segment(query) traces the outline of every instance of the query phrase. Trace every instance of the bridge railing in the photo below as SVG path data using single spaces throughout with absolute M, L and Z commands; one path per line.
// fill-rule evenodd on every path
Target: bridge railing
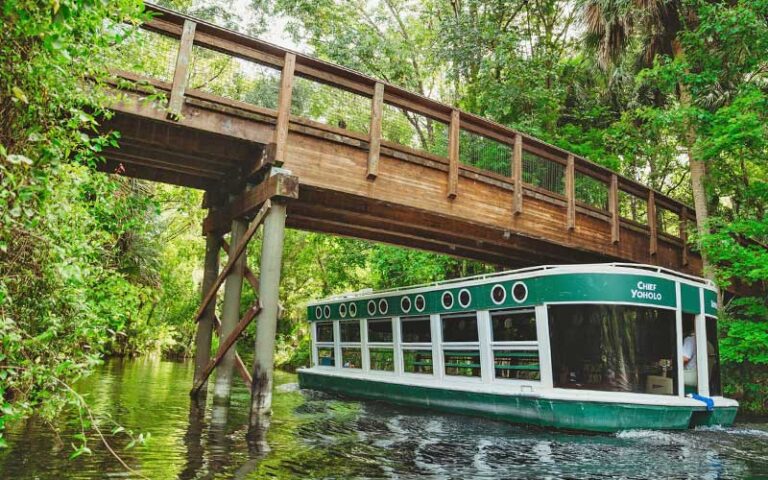
M 683 265 L 687 264 L 687 224 L 692 219 L 687 206 L 577 155 L 499 124 L 348 69 L 278 47 L 156 6 L 147 5 L 157 16 L 147 23 L 118 50 L 114 61 L 119 70 L 127 70 L 151 80 L 155 86 L 169 93 L 168 111 L 172 117 L 179 115 L 185 98 L 228 99 L 234 106 L 253 111 L 275 121 L 279 130 L 281 116 L 289 123 L 324 129 L 333 134 L 342 135 L 369 149 L 368 178 L 376 180 L 380 153 L 402 158 L 420 157 L 426 164 L 447 172 L 447 195 L 452 198 L 460 195 L 459 176 L 465 176 L 497 184 L 514 191 L 512 209 L 515 214 L 523 213 L 525 196 L 544 196 L 566 207 L 566 229 L 576 229 L 576 211 L 610 222 L 612 242 L 619 243 L 621 227 L 644 231 L 650 236 L 649 253 L 655 254 L 659 238 L 680 245 L 683 251 Z M 281 90 L 289 89 L 290 105 L 280 106 Z M 292 67 L 288 73 L 284 67 L 290 59 Z

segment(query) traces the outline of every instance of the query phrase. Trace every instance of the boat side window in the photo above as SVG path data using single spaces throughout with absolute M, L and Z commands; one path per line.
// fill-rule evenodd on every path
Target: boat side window
M 401 318 L 401 329 L 403 357 L 403 372 L 407 373 L 422 374 L 433 374 L 433 360 L 431 344 L 431 329 L 429 316 L 417 316 L 415 317 L 405 317 Z
M 717 318 L 708 316 L 706 320 L 707 352 L 709 379 L 709 390 L 710 396 L 718 396 L 722 395 L 722 390 L 719 355 L 719 349 L 717 323 Z
M 367 320 L 368 347 L 370 370 L 392 372 L 394 371 L 393 327 L 391 318 L 381 319 Z
M 470 377 L 481 377 L 481 366 L 479 344 L 477 313 L 472 312 L 464 314 L 445 316 L 441 316 L 443 343 L 442 347 L 444 360 L 445 374 L 449 376 Z
M 331 367 L 335 366 L 335 359 L 334 336 L 333 322 L 317 322 L 315 326 L 316 330 L 316 342 L 318 365 Z
M 491 312 L 492 340 L 492 348 L 494 360 L 494 375 L 496 379 L 540 381 L 540 364 L 536 325 L 535 311 L 531 309 L 517 309 L 515 310 L 504 310 Z
M 339 325 L 340 326 L 341 348 L 341 367 L 346 368 L 358 369 L 362 368 L 362 355 L 360 341 L 360 320 L 351 320 L 349 321 L 341 321 Z
M 671 395 L 677 394 L 676 316 L 674 310 L 626 305 L 581 304 L 577 305 L 552 305 L 548 307 L 550 339 L 554 386 L 564 388 Z

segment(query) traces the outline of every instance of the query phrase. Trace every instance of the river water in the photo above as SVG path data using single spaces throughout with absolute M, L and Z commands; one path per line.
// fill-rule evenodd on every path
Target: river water
M 683 432 L 640 431 L 601 435 L 588 435 L 533 429 L 480 419 L 339 398 L 297 388 L 295 374 L 277 373 L 273 416 L 268 431 L 262 435 L 246 436 L 249 393 L 242 385 L 235 389 L 229 409 L 193 406 L 188 398 L 193 364 L 154 360 L 111 361 L 77 385 L 99 418 L 109 418 L 135 433 L 151 433 L 148 443 L 125 450 L 128 439 L 123 433 L 108 439 L 129 466 L 151 479 L 268 478 L 431 478 L 435 479 L 516 478 L 684 478 L 697 479 L 768 478 L 768 422 L 744 422 L 727 429 L 717 428 Z M 35 418 L 12 425 L 8 432 L 9 448 L 0 451 L 0 479 L 55 479 L 130 478 L 139 477 L 125 470 L 94 437 L 88 443 L 93 453 L 70 460 L 72 437 L 78 432 L 79 419 L 75 413 L 55 422 L 56 429 Z

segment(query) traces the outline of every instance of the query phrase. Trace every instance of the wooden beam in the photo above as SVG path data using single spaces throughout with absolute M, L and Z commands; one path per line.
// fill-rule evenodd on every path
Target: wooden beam
M 378 170 L 381 142 L 383 107 L 384 89 L 384 84 L 380 82 L 376 82 L 374 90 L 374 94 L 372 98 L 372 103 L 369 136 L 370 134 L 367 173 L 367 178 L 374 181 L 378 174 Z
M 191 393 L 191 395 L 195 395 L 201 389 L 216 366 L 220 363 L 224 356 L 230 349 L 245 329 L 256 316 L 262 308 L 258 304 L 251 307 L 240 320 L 231 333 L 219 347 L 215 357 L 209 362 L 205 369 L 201 374 L 200 378 L 194 383 Z
M 651 256 L 656 255 L 658 246 L 658 223 L 656 206 L 655 201 L 655 193 L 653 190 L 649 190 L 647 208 L 647 218 L 650 231 L 650 247 L 649 251 Z
M 285 60 L 282 71 L 278 101 L 277 116 L 273 139 L 275 145 L 274 156 L 274 161 L 276 165 L 281 166 L 285 159 L 286 145 L 289 127 L 294 73 L 296 62 L 296 55 L 287 51 L 285 55 Z
M 518 133 L 515 137 L 513 152 L 512 167 L 512 173 L 514 186 L 513 201 L 513 213 L 517 215 L 523 213 L 523 192 L 522 169 L 523 154 L 522 151 L 522 135 Z
M 258 294 L 259 285 L 259 281 L 251 269 L 246 265 L 245 270 L 245 275 L 246 279 L 251 287 L 252 287 L 254 292 Z M 221 243 L 222 247 L 221 249 L 226 253 L 229 249 L 229 245 L 227 241 L 222 238 Z
M 565 176 L 565 192 L 567 201 L 566 222 L 567 227 L 570 231 L 575 229 L 576 221 L 575 187 L 575 177 L 574 156 L 569 154 L 567 158 L 567 162 Z
M 243 236 L 242 240 L 237 244 L 233 255 L 228 258 L 228 262 L 204 297 L 203 301 L 194 318 L 194 323 L 198 322 L 208 305 L 215 297 L 217 292 L 243 252 L 244 252 L 250 240 L 257 230 L 264 217 L 271 207 L 271 202 L 267 200 Z
M 196 25 L 195 21 L 185 20 L 180 41 L 174 73 L 173 83 L 168 106 L 168 118 L 172 120 L 179 120 L 184 99 L 184 93 L 186 89 L 188 78 L 189 65 L 191 57 Z
M 460 114 L 459 110 L 454 109 L 451 114 L 451 118 L 449 136 L 449 153 L 448 189 L 447 196 L 452 199 L 456 197 L 458 192 L 459 160 L 459 156 L 460 118 Z
M 611 241 L 615 244 L 619 243 L 620 239 L 620 221 L 619 208 L 618 185 L 618 177 L 615 173 L 611 175 L 609 194 L 609 209 L 611 216 Z
M 222 232 L 228 229 L 232 219 L 249 216 L 267 200 L 274 197 L 290 199 L 298 198 L 299 186 L 298 177 L 283 173 L 277 173 L 269 177 L 254 187 L 240 194 L 228 205 L 220 209 L 216 214 L 210 213 L 203 222 L 204 233 L 217 231 Z
M 163 168 L 142 168 L 136 164 L 124 163 L 120 159 L 107 157 L 106 162 L 100 163 L 96 166 L 97 170 L 109 174 L 147 180 L 198 189 L 206 190 L 212 187 L 215 181 L 210 178 L 167 170 Z
M 248 369 L 245 365 L 242 359 L 237 351 L 235 351 L 235 365 L 241 378 L 248 388 L 250 389 L 252 384 L 252 378 Z M 220 319 L 216 316 L 214 316 L 214 320 L 216 328 L 217 335 L 220 335 L 220 331 L 221 323 Z
M 259 290 L 260 282 L 251 269 L 246 265 L 244 271 L 244 275 L 249 284 L 253 288 L 254 293 L 258 294 Z M 221 240 L 222 244 L 222 248 L 226 253 L 229 249 L 229 245 L 227 241 L 222 238 Z M 282 304 L 279 304 L 279 312 L 278 317 L 281 318 L 284 311 Z
M 679 234 L 682 245 L 681 260 L 681 266 L 686 267 L 688 264 L 688 231 L 687 233 L 688 225 L 688 210 L 685 206 L 681 209 L 680 213 Z

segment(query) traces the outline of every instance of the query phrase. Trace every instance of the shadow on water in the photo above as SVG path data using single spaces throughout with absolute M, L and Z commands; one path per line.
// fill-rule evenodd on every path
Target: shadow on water
M 712 428 L 686 432 L 635 431 L 609 435 L 583 435 L 532 429 L 475 418 L 439 414 L 429 411 L 344 399 L 297 388 L 295 375 L 277 372 L 275 380 L 274 412 L 259 428 L 247 431 L 249 392 L 242 384 L 235 388 L 228 408 L 192 401 L 188 395 L 192 374 L 192 364 L 149 360 L 112 361 L 77 385 L 99 417 L 108 415 L 126 428 L 152 434 L 149 444 L 125 450 L 128 439 L 120 436 L 109 439 L 129 465 L 151 479 L 278 478 L 426 478 L 443 479 L 490 478 L 672 478 L 689 479 L 768 478 L 768 422 L 752 421 L 728 429 Z M 8 433 L 10 448 L 0 452 L 0 478 L 81 478 L 130 477 L 95 439 L 88 443 L 94 453 L 70 460 L 72 434 L 77 433 L 78 416 L 69 414 L 55 421 L 56 432 L 36 417 L 11 426 Z

